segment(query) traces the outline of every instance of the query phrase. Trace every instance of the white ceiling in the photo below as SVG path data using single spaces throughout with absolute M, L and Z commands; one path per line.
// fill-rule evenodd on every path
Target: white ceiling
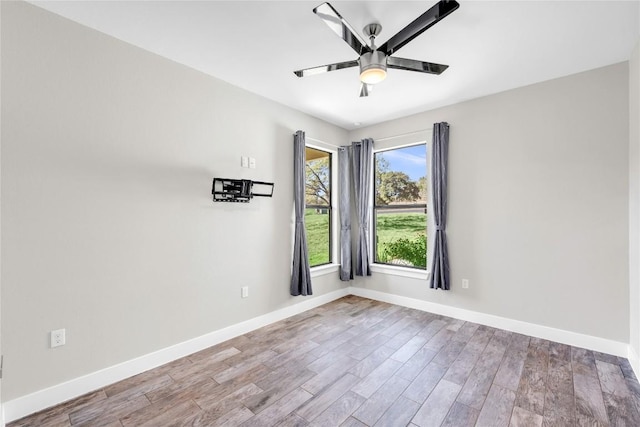
M 320 20 L 311 10 L 323 0 L 305 1 L 31 1 L 37 5 L 85 25 L 253 92 L 348 129 L 372 124 L 510 89 L 627 60 L 640 35 L 640 1 L 460 1 L 461 7 L 400 50 L 395 56 L 446 64 L 451 67 L 439 76 L 392 69 L 368 98 L 359 98 L 358 68 L 353 68 L 302 78 L 294 76 L 293 70 L 358 58 L 355 52 Z M 370 22 L 379 22 L 384 27 L 377 44 L 381 44 L 434 4 L 436 0 L 422 1 L 330 1 L 333 5 L 358 32 Z

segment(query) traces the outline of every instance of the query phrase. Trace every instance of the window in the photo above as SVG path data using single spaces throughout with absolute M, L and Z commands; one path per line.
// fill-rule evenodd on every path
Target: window
M 306 146 L 306 156 L 305 205 L 305 224 L 310 267 L 331 263 L 332 245 L 332 227 L 331 162 L 332 158 L 331 153 Z
M 427 260 L 427 145 L 422 144 L 380 151 L 374 153 L 374 239 L 375 263 L 396 265 L 426 270 Z

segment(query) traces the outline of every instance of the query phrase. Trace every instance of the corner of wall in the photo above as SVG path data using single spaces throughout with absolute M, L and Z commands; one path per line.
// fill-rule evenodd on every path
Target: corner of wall
M 629 276 L 630 324 L 629 351 L 628 358 L 637 377 L 640 373 L 640 361 L 639 357 L 640 351 L 640 121 L 639 117 L 640 111 L 640 37 L 631 54 L 629 61 Z
M 640 373 L 640 358 L 637 352 L 633 347 L 634 346 L 629 345 L 628 353 L 627 358 L 637 378 Z
M 0 427 L 5 427 L 4 412 L 4 408 L 2 396 L 2 392 L 1 365 L 0 368 Z M 0 154 L 2 150 L 2 141 L 1 136 L 2 122 L 1 113 L 0 116 Z M 2 350 L 1 341 L 2 332 L 1 323 L 0 324 L 0 355 L 2 354 Z M 1 98 L 1 68 L 2 70 L 1 61 L 1 57 L 0 60 L 0 100 Z M 2 6 L 0 3 L 0 27 L 1 29 L 2 15 Z M 0 307 L 1 307 L 2 283 L 0 278 Z M 2 43 L 1 31 L 0 32 L 0 47 Z M 1 255 L 0 256 L 0 276 L 1 278 Z M 0 193 L 0 212 L 1 210 L 1 202 L 2 198 Z M 1 217 L 0 219 L 0 235 L 1 233 Z M 1 316 L 1 309 L 0 314 Z M 1 172 L 1 166 L 0 169 Z M 1 254 L 1 248 L 0 253 Z

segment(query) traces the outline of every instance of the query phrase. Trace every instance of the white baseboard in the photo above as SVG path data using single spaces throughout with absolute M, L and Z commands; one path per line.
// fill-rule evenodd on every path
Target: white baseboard
M 132 376 L 259 328 L 314 308 L 350 294 L 442 315 L 553 341 L 628 358 L 636 374 L 640 378 L 640 359 L 635 351 L 626 343 L 591 336 L 473 311 L 357 287 L 350 287 L 331 292 L 267 314 L 210 333 L 140 357 L 7 402 L 0 407 L 0 417 L 3 412 L 7 422 L 11 422 L 31 414 Z
M 0 411 L 4 410 L 7 422 L 11 422 L 49 407 L 53 406 L 95 390 L 204 349 L 275 322 L 279 321 L 327 303 L 350 294 L 347 287 L 310 299 L 306 299 L 296 304 L 266 314 L 151 353 L 140 357 L 72 380 L 4 403 Z
M 474 311 L 454 307 L 417 299 L 385 293 L 368 289 L 356 287 L 350 287 L 349 292 L 354 295 L 403 306 L 476 323 L 561 343 L 623 357 L 629 357 L 629 344 L 592 336 L 544 326 Z
M 629 361 L 634 372 L 637 378 L 640 378 L 640 358 L 638 354 L 634 348 L 630 345 L 629 346 L 628 355 L 626 356 Z

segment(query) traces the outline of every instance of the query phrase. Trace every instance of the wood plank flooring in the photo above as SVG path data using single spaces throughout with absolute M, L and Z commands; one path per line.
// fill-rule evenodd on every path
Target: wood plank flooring
M 8 427 L 47 426 L 431 426 L 640 426 L 640 385 L 626 359 L 358 297 L 350 296 L 249 333 L 12 423 Z

